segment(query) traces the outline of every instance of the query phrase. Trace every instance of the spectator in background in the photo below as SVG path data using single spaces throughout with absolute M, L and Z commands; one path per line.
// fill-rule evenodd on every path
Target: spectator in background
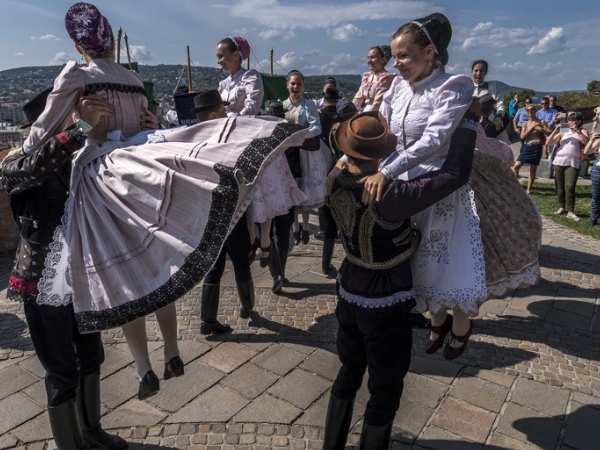
M 541 101 L 541 107 L 536 113 L 536 117 L 541 120 L 543 120 L 552 128 L 553 128 L 555 116 L 558 111 L 554 109 L 549 106 L 550 101 L 548 97 L 544 97 Z
M 328 76 L 325 80 L 322 92 L 325 93 L 327 89 L 334 88 L 332 89 L 337 89 L 337 82 L 334 77 Z M 315 104 L 319 113 L 325 106 L 325 95 L 321 99 L 315 100 Z M 336 108 L 340 108 L 344 104 L 344 100 L 340 96 L 336 104 L 335 103 Z
M 581 162 L 581 154 L 584 147 L 589 142 L 589 135 L 588 131 L 582 128 L 583 122 L 583 117 L 581 113 L 577 112 L 570 112 L 567 117 L 569 127 L 569 131 L 565 132 L 561 132 L 558 124 L 548 138 L 547 145 L 552 146 L 555 144 L 559 144 L 553 163 L 555 173 L 559 208 L 554 214 L 560 215 L 565 212 L 565 205 L 567 210 L 567 218 L 578 222 L 580 218 L 574 214 L 575 197 L 576 199 L 575 190 L 579 174 L 579 169 Z
M 524 106 L 521 108 L 519 108 L 513 119 L 513 126 L 516 133 L 520 136 L 522 126 L 528 119 L 527 107 L 532 105 L 532 99 L 529 97 L 525 99 Z
M 564 108 L 561 106 L 557 105 L 557 97 L 554 95 L 553 95 L 549 97 L 549 108 L 552 109 L 553 109 L 560 113 L 560 112 L 564 112 Z
M 504 133 L 506 126 L 508 117 L 504 118 L 506 114 L 506 107 L 503 102 L 502 98 L 497 89 L 497 86 L 495 82 L 491 83 L 486 82 L 485 78 L 488 72 L 488 63 L 484 60 L 476 60 L 472 65 L 472 78 L 474 86 L 473 96 L 479 98 L 486 94 L 490 95 L 496 100 L 495 109 L 495 113 L 492 121 L 499 132 L 504 131 L 496 137 L 509 144 L 508 133 Z
M 523 124 L 520 134 L 521 139 L 523 142 L 518 159 L 512 169 L 518 179 L 520 168 L 525 164 L 530 164 L 530 172 L 526 192 L 530 195 L 532 186 L 535 180 L 536 174 L 542 155 L 542 146 L 546 141 L 546 134 L 550 134 L 552 130 L 548 126 L 546 122 L 536 117 L 536 107 L 529 104 L 526 108 L 528 114 L 529 120 Z
M 590 216 L 590 221 L 588 222 L 588 226 L 596 226 L 600 213 L 600 158 L 597 157 L 591 171 L 592 191 L 592 196 Z M 600 147 L 600 133 L 592 133 L 591 137 L 584 151 L 584 155 L 590 155 L 598 151 Z M 600 115 L 600 107 L 598 107 L 594 110 L 596 113 L 596 117 L 594 120 L 597 124 L 598 115 Z
M 511 120 L 513 119 L 516 114 L 519 107 L 519 95 L 515 93 L 513 100 L 510 101 L 508 107 L 509 105 L 509 116 Z

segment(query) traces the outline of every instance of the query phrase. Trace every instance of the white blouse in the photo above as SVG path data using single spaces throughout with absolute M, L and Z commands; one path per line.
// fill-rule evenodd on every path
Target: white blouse
M 225 80 L 220 81 L 218 90 L 223 100 L 231 103 L 226 108 L 227 116 L 248 115 L 257 115 L 262 104 L 264 92 L 263 84 L 261 75 L 255 69 L 247 70 L 242 68 L 232 76 L 227 77 Z
M 390 131 L 397 135 L 398 139 L 396 152 L 392 153 L 384 163 L 389 174 L 394 178 L 424 162 L 420 168 L 408 173 L 409 179 L 427 171 L 440 169 L 449 149 L 451 137 L 471 103 L 473 96 L 473 84 L 470 78 L 463 75 L 450 75 L 436 68 L 427 78 L 414 83 L 410 83 L 397 76 L 384 97 L 380 110 L 388 122 Z

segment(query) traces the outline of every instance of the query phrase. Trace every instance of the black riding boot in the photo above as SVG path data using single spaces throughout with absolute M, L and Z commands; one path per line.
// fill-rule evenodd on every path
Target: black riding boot
M 201 317 L 200 334 L 207 335 L 213 333 L 218 333 L 229 332 L 232 328 L 227 324 L 222 324 L 217 321 L 217 315 L 219 303 L 220 288 L 220 284 L 203 284 L 202 290 L 201 307 Z
M 276 293 L 280 292 L 284 284 L 283 279 L 283 274 L 280 263 L 279 258 L 279 252 L 275 245 L 272 249 L 272 253 L 271 258 L 269 264 L 269 269 L 271 276 L 273 280 L 272 292 Z
M 388 450 L 392 431 L 393 421 L 383 426 L 372 426 L 365 422 L 363 424 L 360 441 L 360 450 Z
M 70 399 L 56 406 L 52 407 L 48 407 L 48 412 L 52 434 L 58 450 L 81 450 L 85 448 L 85 442 L 81 428 L 77 416 L 75 399 Z
M 101 416 L 100 395 L 100 373 L 94 373 L 82 377 L 79 384 L 79 388 L 77 396 L 77 409 L 79 416 L 79 422 L 86 443 L 95 448 L 110 450 L 123 450 L 128 448 L 128 443 L 123 439 L 116 435 L 112 435 L 103 430 L 100 423 Z
M 255 302 L 255 296 L 254 287 L 252 279 L 244 282 L 237 282 L 238 293 L 242 306 L 240 313 L 240 318 L 248 318 L 253 310 Z
M 335 243 L 335 239 L 325 238 L 323 242 L 322 265 L 322 270 L 323 274 L 328 275 L 335 268 L 331 264 L 332 259 L 334 250 Z
M 354 399 L 350 400 L 343 400 L 338 398 L 331 394 L 329 401 L 326 417 L 324 436 L 323 450 L 341 450 L 345 449 L 347 439 L 351 423 L 354 403 Z
M 281 274 L 283 281 L 284 285 L 285 285 L 289 284 L 289 280 L 285 277 L 286 267 L 288 255 L 288 249 L 278 248 L 277 251 L 280 266 L 281 270 Z

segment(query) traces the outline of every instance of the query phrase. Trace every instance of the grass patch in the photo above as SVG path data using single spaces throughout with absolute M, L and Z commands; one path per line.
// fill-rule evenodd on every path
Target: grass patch
M 582 234 L 591 236 L 600 240 L 600 224 L 593 227 L 587 225 L 590 218 L 590 209 L 592 194 L 592 185 L 577 185 L 576 189 L 575 214 L 582 219 L 578 222 L 566 218 L 566 214 L 558 216 L 553 213 L 559 208 L 556 194 L 554 192 L 554 183 L 542 183 L 536 182 L 533 186 L 530 196 L 537 206 L 543 216 Z M 526 187 L 526 180 L 523 184 Z

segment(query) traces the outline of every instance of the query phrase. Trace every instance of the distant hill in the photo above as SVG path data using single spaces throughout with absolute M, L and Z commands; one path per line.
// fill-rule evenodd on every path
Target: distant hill
M 40 66 L 36 67 L 24 67 L 0 71 L 0 101 L 4 103 L 12 103 L 21 105 L 30 99 L 36 93 L 52 85 L 54 80 L 64 66 Z M 154 82 L 154 97 L 160 101 L 170 101 L 174 91 L 178 84 L 188 84 L 187 75 L 187 67 L 180 65 L 139 65 L 139 72 L 143 80 Z M 226 77 L 221 68 L 205 67 L 191 67 L 193 91 L 218 88 L 218 82 Z M 345 99 L 351 99 L 358 89 L 361 79 L 361 74 L 344 74 L 342 75 L 332 75 L 337 79 L 340 92 Z M 326 75 L 306 77 L 305 95 L 309 98 L 318 98 L 322 96 L 322 88 Z M 499 93 L 504 96 L 511 91 L 520 91 L 524 88 L 507 85 L 499 81 L 489 81 L 496 83 Z M 536 92 L 536 100 L 546 95 L 553 94 L 550 92 Z

